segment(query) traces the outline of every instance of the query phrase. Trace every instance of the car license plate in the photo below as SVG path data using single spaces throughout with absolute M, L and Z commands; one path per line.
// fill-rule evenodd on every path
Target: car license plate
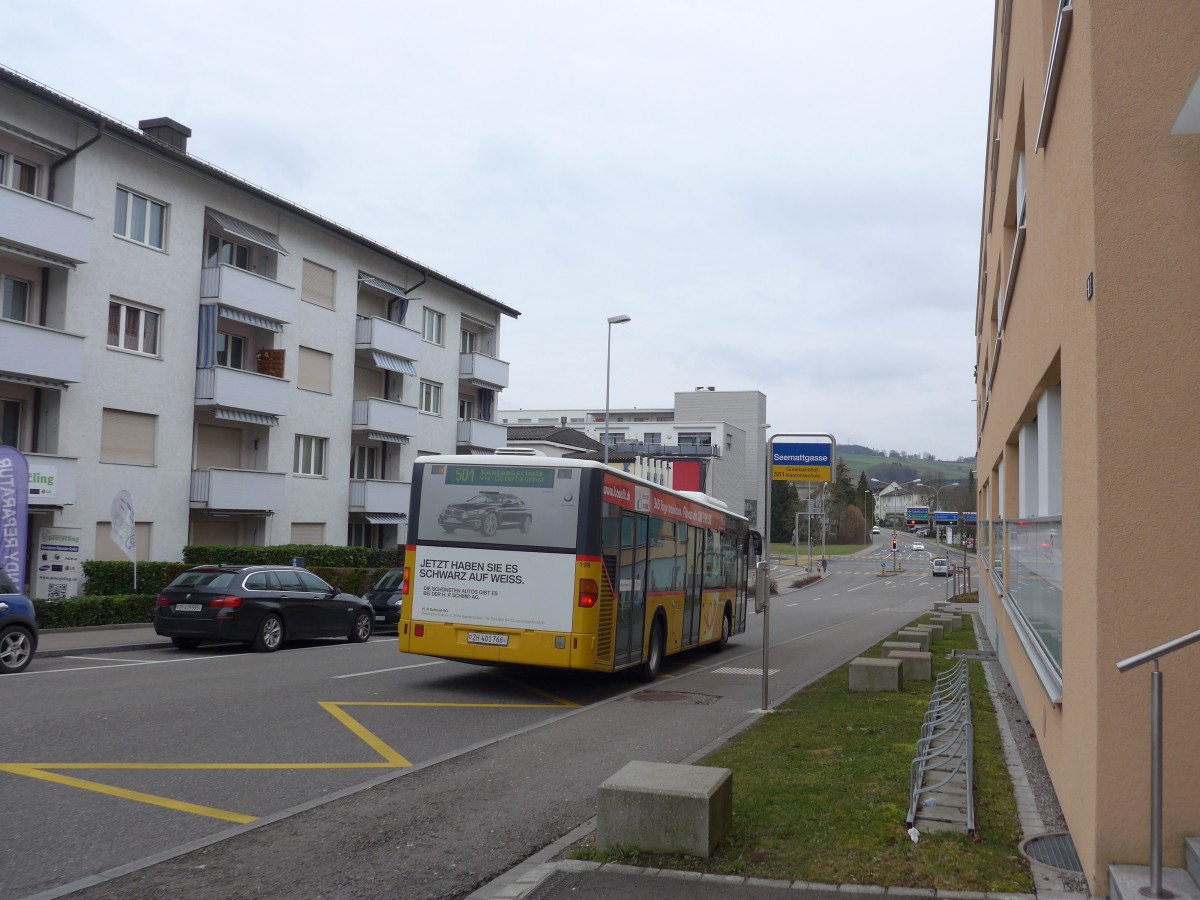
M 508 635 L 495 634 L 489 633 L 468 632 L 467 639 L 467 643 L 500 646 L 508 646 Z
M 188 603 L 177 603 L 174 609 L 178 612 L 200 612 L 203 608 L 202 604 Z
M 375 621 L 377 622 L 381 622 L 385 621 L 386 616 L 380 615 L 376 615 L 375 617 Z

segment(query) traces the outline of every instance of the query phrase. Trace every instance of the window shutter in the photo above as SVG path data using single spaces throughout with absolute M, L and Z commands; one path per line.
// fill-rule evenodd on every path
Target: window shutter
M 320 522 L 314 523 L 293 522 L 291 528 L 291 544 L 320 545 L 324 543 L 324 535 L 325 523 Z
M 335 306 L 335 271 L 305 259 L 303 263 L 302 289 L 301 296 L 303 300 L 313 303 L 332 310 Z
M 331 354 L 301 346 L 299 350 L 299 365 L 298 388 L 319 392 L 327 394 L 331 394 Z
M 101 462 L 153 465 L 155 461 L 156 416 L 106 408 L 102 410 Z

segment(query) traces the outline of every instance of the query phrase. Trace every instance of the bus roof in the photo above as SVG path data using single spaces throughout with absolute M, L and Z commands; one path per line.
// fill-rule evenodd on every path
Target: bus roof
M 748 521 L 746 516 L 733 511 L 722 501 L 701 492 L 676 490 L 594 460 L 565 458 L 540 455 L 510 454 L 481 454 L 463 455 L 447 454 L 418 457 L 414 464 L 485 465 L 609 470 L 615 476 L 681 497 L 688 500 L 701 503 L 732 517 Z

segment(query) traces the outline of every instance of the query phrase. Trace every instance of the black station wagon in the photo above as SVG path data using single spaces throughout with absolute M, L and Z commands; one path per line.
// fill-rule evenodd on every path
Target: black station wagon
M 482 491 L 466 501 L 450 504 L 443 509 L 438 518 L 439 525 L 448 533 L 453 533 L 459 528 L 475 530 L 484 536 L 492 536 L 501 528 L 518 528 L 523 532 L 528 532 L 532 519 L 532 513 L 521 499 L 513 494 L 490 491 Z

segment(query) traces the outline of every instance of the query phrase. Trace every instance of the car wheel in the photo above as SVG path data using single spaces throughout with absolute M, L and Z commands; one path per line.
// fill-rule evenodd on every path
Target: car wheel
M 283 624 L 281 619 L 273 613 L 263 617 L 252 645 L 257 652 L 272 652 L 278 650 L 282 643 L 283 637 Z
M 647 652 L 647 657 L 640 668 L 638 673 L 641 681 L 650 682 L 655 680 L 660 672 L 663 656 L 663 637 L 661 620 L 657 618 L 653 621 Z
M 718 641 L 709 645 L 710 652 L 719 653 L 725 649 L 731 635 L 731 622 L 730 617 L 727 613 L 722 616 L 721 635 Z
M 481 534 L 484 536 L 493 536 L 496 532 L 499 524 L 497 514 L 490 512 L 486 514 L 481 523 Z
M 524 516 L 521 521 L 520 528 L 521 532 L 526 534 L 529 532 L 531 525 L 531 516 Z
M 443 529 L 445 533 L 452 534 L 456 533 L 456 528 L 454 527 L 442 525 Z
M 371 635 L 373 622 L 373 613 L 364 610 L 359 612 L 355 618 L 352 629 L 348 635 L 348 640 L 352 643 L 361 643 L 367 641 Z
M 191 637 L 173 637 L 172 642 L 175 647 L 181 650 L 195 650 L 200 644 L 202 639 Z
M 0 631 L 0 674 L 14 674 L 22 671 L 28 666 L 34 655 L 34 648 L 31 633 L 21 626 L 12 625 Z

